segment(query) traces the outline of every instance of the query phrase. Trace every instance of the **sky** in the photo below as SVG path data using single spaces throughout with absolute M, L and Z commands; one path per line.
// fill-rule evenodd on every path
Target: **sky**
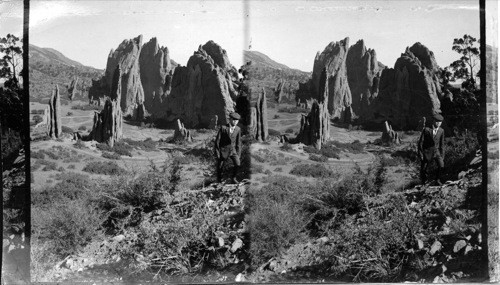
M 362 38 L 367 47 L 375 50 L 379 61 L 391 68 L 407 47 L 419 41 L 434 52 L 438 66 L 445 67 L 460 56 L 451 49 L 453 39 L 469 34 L 479 39 L 479 2 L 475 0 L 417 1 L 376 0 L 360 1 L 306 1 L 294 0 L 264 1 L 258 0 L 238 1 L 191 0 L 187 1 L 32 1 L 30 16 L 30 43 L 42 47 L 54 48 L 70 58 L 83 64 L 104 69 L 110 49 L 115 49 L 125 39 L 130 39 L 142 34 L 144 43 L 156 36 L 160 44 L 169 48 L 171 58 L 183 66 L 200 44 L 213 40 L 226 50 L 232 64 L 237 67 L 242 64 L 241 50 L 250 48 L 263 53 L 280 63 L 305 71 L 311 71 L 316 53 L 323 50 L 329 43 L 349 37 L 351 46 Z M 22 18 L 22 1 L 2 1 L 0 5 L 0 35 L 15 29 L 21 34 Z M 492 14 L 488 8 L 493 0 L 487 0 L 487 21 L 497 24 L 498 12 Z M 496 43 L 498 37 L 487 37 L 488 44 Z
M 189 58 L 200 45 L 212 40 L 225 49 L 232 64 L 237 67 L 241 66 L 244 41 L 243 12 L 243 2 L 239 1 L 30 1 L 30 43 L 40 47 L 48 47 L 56 49 L 69 58 L 86 65 L 101 69 L 105 68 L 108 55 L 111 49 L 116 49 L 123 40 L 134 38 L 142 34 L 144 44 L 155 36 L 161 46 L 167 46 L 170 52 L 170 58 L 185 66 Z M 14 28 L 16 20 L 22 16 L 22 8 L 15 13 L 11 7 L 23 1 L 11 1 L 0 5 L 0 16 L 11 16 L 9 20 L 0 19 L 0 33 L 5 34 L 2 30 L 7 21 L 11 22 L 4 29 Z

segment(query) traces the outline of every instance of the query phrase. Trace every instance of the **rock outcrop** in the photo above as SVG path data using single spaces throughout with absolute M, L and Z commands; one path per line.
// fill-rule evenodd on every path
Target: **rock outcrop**
M 284 82 L 282 79 L 278 84 L 276 88 L 274 90 L 275 99 L 278 104 L 281 103 L 284 92 Z
M 119 74 L 121 85 L 119 97 L 117 99 L 120 104 L 124 116 L 130 115 L 138 119 L 142 119 L 137 116 L 137 109 L 144 104 L 144 92 L 140 76 L 140 68 L 139 61 L 142 44 L 142 34 L 136 38 L 129 40 L 125 40 L 120 44 L 116 50 L 111 50 L 107 62 L 105 76 L 107 86 L 112 86 L 115 79 L 116 81 L 114 74 L 119 66 L 120 73 Z
M 174 140 L 177 141 L 192 142 L 192 137 L 190 131 L 186 129 L 180 120 L 178 119 L 176 123 L 176 127 L 174 133 Z
M 48 127 L 48 134 L 51 138 L 55 139 L 60 137 L 62 133 L 61 115 L 60 104 L 60 98 L 59 89 L 57 85 L 56 85 L 49 102 L 49 122 Z
M 113 147 L 114 143 L 122 139 L 123 135 L 122 129 L 123 121 L 123 117 L 119 101 L 115 100 L 107 99 L 104 105 L 104 109 L 100 112 L 95 112 L 94 115 L 93 127 L 90 133 L 90 138 L 98 142 L 104 142 Z
M 77 91 L 78 77 L 75 77 L 71 82 L 69 86 L 67 92 L 68 90 L 68 96 L 71 101 L 74 99 L 77 94 Z
M 170 58 L 168 47 L 160 47 L 156 38 L 152 38 L 149 42 L 143 45 L 139 56 L 140 76 L 144 92 L 144 105 L 145 109 L 148 113 L 155 114 L 156 117 L 161 117 L 164 112 L 162 109 L 162 103 L 165 97 L 169 95 L 171 88 L 171 84 L 174 70 L 176 66 L 172 62 Z
M 326 66 L 321 73 L 318 83 L 319 87 L 319 94 L 323 94 L 318 99 L 313 101 L 311 108 L 311 110 L 307 116 L 303 115 L 302 114 L 300 130 L 298 135 L 295 141 L 301 142 L 307 145 L 312 145 L 317 149 L 321 149 L 322 145 L 329 140 L 330 134 L 330 114 L 327 106 L 327 102 L 329 95 L 328 72 Z
M 320 97 L 324 95 L 320 91 L 323 87 L 320 83 L 320 79 L 323 69 L 326 69 L 326 75 L 328 87 L 328 99 L 326 102 L 329 112 L 332 118 L 337 118 L 344 120 L 347 112 L 351 113 L 350 109 L 352 102 L 351 92 L 349 86 L 347 76 L 346 60 L 349 48 L 349 38 L 346 38 L 338 42 L 331 42 L 322 53 L 317 53 L 314 63 L 311 86 L 315 99 L 321 100 Z
M 401 144 L 401 139 L 398 133 L 392 129 L 392 128 L 386 120 L 385 124 L 385 128 L 382 134 L 382 135 L 381 139 L 382 143 L 396 144 L 398 145 Z
M 266 95 L 264 88 L 262 88 L 262 92 L 259 95 L 256 102 L 252 102 L 250 114 L 251 117 L 250 122 L 250 129 L 251 133 L 255 139 L 261 142 L 267 140 L 269 134 L 268 129 L 267 102 Z
M 180 118 L 185 124 L 191 128 L 202 128 L 207 127 L 216 114 L 220 124 L 227 124 L 230 113 L 234 111 L 235 100 L 238 94 L 235 88 L 238 80 L 237 75 L 237 70 L 230 64 L 225 50 L 212 41 L 208 41 L 205 45 L 199 47 L 190 58 L 186 67 L 181 66 L 176 68 L 172 80 L 172 89 L 163 104 L 167 114 L 166 121 L 172 121 Z
M 356 44 L 352 45 L 349 49 L 346 60 L 347 76 L 348 81 L 352 98 L 351 109 L 352 107 L 353 118 L 360 118 L 361 120 L 370 116 L 370 107 L 371 103 L 378 94 L 380 75 L 384 66 L 377 61 L 377 56 L 375 50 L 367 49 L 363 40 L 359 40 Z
M 370 120 L 381 123 L 388 120 L 392 126 L 401 129 L 414 129 L 418 127 L 419 121 L 423 116 L 430 117 L 436 113 L 441 113 L 440 104 L 441 89 L 438 77 L 439 69 L 434 58 L 433 53 L 420 43 L 417 43 L 407 49 L 397 60 L 393 69 L 384 69 L 382 72 L 379 85 L 379 93 L 373 105 L 373 116 Z

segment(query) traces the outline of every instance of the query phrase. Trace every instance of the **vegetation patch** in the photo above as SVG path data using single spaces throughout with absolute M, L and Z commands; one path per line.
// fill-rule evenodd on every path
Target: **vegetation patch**
M 83 171 L 95 174 L 114 175 L 118 175 L 126 173 L 126 170 L 117 165 L 115 162 L 111 161 L 102 162 L 98 161 L 93 161 L 89 163 L 82 169 Z
M 324 165 L 320 164 L 301 164 L 293 167 L 289 174 L 300 176 L 319 178 L 332 178 L 337 177 L 340 175 L 336 173 L 325 167 Z

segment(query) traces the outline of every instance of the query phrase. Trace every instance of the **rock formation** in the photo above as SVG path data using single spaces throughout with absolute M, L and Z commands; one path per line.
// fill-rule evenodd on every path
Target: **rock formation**
M 95 111 L 94 116 L 93 127 L 90 133 L 90 138 L 98 142 L 103 142 L 107 143 L 111 147 L 113 147 L 114 143 L 120 140 L 123 136 L 122 130 L 123 118 L 121 107 L 119 101 L 115 100 L 107 99 L 104 105 L 104 109 L 100 113 Z
M 62 133 L 61 115 L 60 106 L 60 98 L 59 89 L 57 85 L 56 85 L 49 102 L 49 115 L 48 134 L 51 138 L 55 139 L 60 137 Z
M 357 43 L 350 47 L 346 58 L 347 76 L 352 98 L 352 102 L 351 107 L 354 118 L 361 118 L 361 119 L 369 117 L 371 103 L 378 94 L 378 85 L 381 72 L 384 66 L 378 62 L 375 50 L 367 49 L 363 40 L 359 40 Z
M 180 120 L 178 119 L 176 123 L 176 126 L 174 134 L 174 139 L 175 141 L 179 141 L 192 142 L 192 137 L 190 131 L 186 129 Z
M 77 93 L 77 91 L 78 77 L 75 77 L 70 84 L 68 88 L 68 95 L 70 100 L 72 101 L 76 95 Z
M 92 79 L 92 82 L 88 92 L 89 105 L 96 105 L 100 106 L 103 99 L 104 98 L 109 95 L 110 90 L 110 86 L 107 85 L 105 76 L 101 78 L 97 80 Z
M 320 79 L 323 68 L 326 68 L 327 81 L 328 87 L 328 99 L 326 102 L 329 112 L 332 118 L 338 118 L 344 120 L 346 109 L 350 109 L 352 103 L 352 99 L 347 78 L 346 59 L 349 47 L 349 38 L 346 38 L 338 42 L 331 42 L 322 53 L 317 53 L 314 63 L 311 85 L 315 100 L 324 95 L 319 90 L 323 88 L 320 84 Z
M 149 42 L 143 45 L 141 50 L 139 59 L 140 71 L 140 77 L 144 92 L 144 106 L 148 113 L 154 114 L 158 117 L 161 117 L 164 110 L 162 110 L 162 103 L 165 97 L 169 95 L 171 88 L 171 83 L 175 66 L 170 59 L 169 51 L 167 47 L 160 47 L 156 38 L 152 38 Z
M 397 144 L 397 145 L 401 144 L 401 139 L 398 133 L 394 131 L 387 121 L 385 123 L 385 128 L 382 134 L 382 135 L 381 139 L 383 143 Z
M 211 40 L 204 45 L 199 47 L 190 58 L 185 68 L 181 66 L 176 68 L 172 79 L 172 89 L 170 93 L 166 98 L 163 105 L 166 111 L 168 121 L 180 119 L 188 126 L 192 128 L 197 127 L 202 128 L 208 126 L 212 118 L 217 115 L 220 124 L 227 124 L 230 113 L 234 111 L 234 101 L 237 96 L 236 86 L 237 78 L 237 72 L 235 68 L 231 66 L 227 57 L 226 51 Z
M 284 92 L 284 82 L 282 79 L 278 84 L 276 88 L 274 90 L 275 99 L 278 104 L 281 103 Z
M 321 149 L 322 144 L 329 140 L 330 134 L 330 117 L 327 102 L 329 95 L 328 72 L 326 67 L 324 67 L 318 82 L 320 95 L 322 94 L 318 99 L 313 101 L 311 109 L 308 115 L 302 115 L 300 131 L 295 141 L 301 142 L 307 145 L 313 145 L 316 149 Z
M 379 93 L 373 105 L 373 116 L 370 120 L 380 122 L 389 121 L 391 125 L 400 129 L 414 129 L 418 127 L 420 119 L 424 116 L 430 117 L 436 113 L 441 113 L 440 108 L 440 102 L 441 90 L 438 77 L 439 69 L 434 58 L 433 53 L 420 43 L 417 43 L 407 49 L 397 60 L 393 69 L 383 69 L 379 85 Z
M 250 122 L 250 129 L 251 133 L 256 140 L 261 141 L 266 141 L 268 137 L 268 126 L 267 105 L 266 94 L 264 88 L 262 88 L 262 92 L 259 95 L 256 102 L 252 102 L 250 114 L 251 117 Z
M 117 99 L 122 109 L 124 116 L 130 115 L 138 119 L 142 119 L 137 116 L 137 110 L 144 102 L 144 93 L 141 81 L 139 61 L 142 43 L 142 35 L 141 35 L 131 40 L 124 40 L 115 51 L 111 50 L 107 62 L 105 76 L 107 86 L 112 86 L 115 79 L 114 73 L 120 65 L 120 74 L 119 74 L 121 85 L 119 97 Z

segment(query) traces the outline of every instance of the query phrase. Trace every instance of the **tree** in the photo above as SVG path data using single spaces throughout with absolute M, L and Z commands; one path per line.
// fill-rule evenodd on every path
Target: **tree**
M 7 36 L 0 38 L 0 55 L 3 55 L 0 59 L 0 78 L 4 78 L 8 81 L 5 82 L 11 82 L 16 85 L 18 81 L 17 76 L 20 71 L 18 67 L 22 64 L 22 49 L 19 45 L 23 40 L 11 34 L 7 34 Z
M 475 79 L 476 75 L 474 71 L 476 66 L 479 61 L 479 56 L 480 54 L 479 49 L 476 45 L 477 39 L 469 35 L 465 34 L 462 38 L 458 38 L 454 39 L 452 49 L 462 55 L 460 59 L 453 62 L 450 66 L 451 70 L 453 71 L 451 80 L 454 81 L 459 80 L 463 80 L 462 86 L 469 90 L 476 90 L 476 81 Z

